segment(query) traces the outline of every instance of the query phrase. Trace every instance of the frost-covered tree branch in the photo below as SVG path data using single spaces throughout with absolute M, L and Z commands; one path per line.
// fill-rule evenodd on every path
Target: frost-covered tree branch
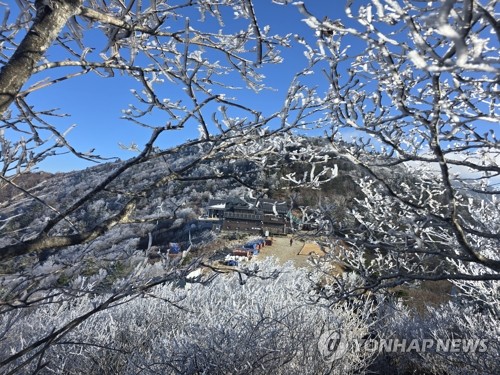
M 72 145 L 67 136 L 74 126 L 63 132 L 50 121 L 51 117 L 65 117 L 53 109 L 38 110 L 28 103 L 32 93 L 82 75 L 97 74 L 104 78 L 117 79 L 115 73 L 128 75 L 140 88 L 131 90 L 135 103 L 123 110 L 123 118 L 151 131 L 151 139 L 140 151 L 139 156 L 123 164 L 97 185 L 66 207 L 58 207 L 39 234 L 29 236 L 29 243 L 23 239 L 1 255 L 6 259 L 18 253 L 23 248 L 41 251 L 59 243 L 55 247 L 88 242 L 110 225 L 103 223 L 123 223 L 123 219 L 115 220 L 108 218 L 93 229 L 64 236 L 54 236 L 60 222 L 81 209 L 133 167 L 153 159 L 172 154 L 174 150 L 158 150 L 156 145 L 165 132 L 198 125 L 203 130 L 199 140 L 185 144 L 184 149 L 205 143 L 204 153 L 198 160 L 205 160 L 233 148 L 230 158 L 246 158 L 245 149 L 240 143 L 249 145 L 258 134 L 255 130 L 266 127 L 267 123 L 289 109 L 285 107 L 267 117 L 227 96 L 228 92 L 236 88 L 234 81 L 222 77 L 228 75 L 255 91 L 263 89 L 262 77 L 258 71 L 259 66 L 280 62 L 279 47 L 287 44 L 286 38 L 270 35 L 267 27 L 261 30 L 252 4 L 248 1 L 238 1 L 224 5 L 204 1 L 196 3 L 180 1 L 172 5 L 157 1 L 145 3 L 131 1 L 126 7 L 121 1 L 88 3 L 65 0 L 58 0 L 50 2 L 35 2 L 21 1 L 19 12 L 8 13 L 2 25 L 8 36 L 1 52 L 7 59 L 0 73 L 2 91 L 2 122 L 0 126 L 2 177 L 12 186 L 17 186 L 14 181 L 20 176 L 33 170 L 45 159 L 59 153 L 69 153 L 86 160 L 99 161 L 104 159 L 93 151 L 81 152 Z M 238 17 L 248 23 L 248 30 L 234 37 L 232 32 L 205 30 L 203 19 L 210 16 L 222 26 L 225 12 L 231 8 Z M 179 87 L 184 99 L 173 100 L 163 88 L 164 83 Z M 86 34 L 94 30 L 102 34 L 96 43 L 103 43 L 102 48 L 86 45 Z M 147 123 L 144 119 L 159 112 L 165 112 L 166 123 L 162 126 Z M 191 168 L 170 168 L 171 178 L 179 178 Z M 66 54 L 62 57 L 49 54 L 48 49 L 54 45 L 62 47 Z M 53 78 L 46 76 L 67 68 L 77 69 L 75 73 L 63 72 L 61 77 Z M 145 190 L 157 189 L 165 180 L 135 193 L 144 196 Z M 191 21 L 188 15 L 195 11 L 200 15 L 202 21 Z M 257 55 L 253 62 L 249 57 L 256 43 Z M 284 124 L 281 131 L 291 129 L 294 124 Z M 251 118 L 240 118 L 241 112 L 249 114 Z M 117 218 L 127 210 L 126 203 Z M 40 75 L 41 80 L 27 83 Z M 295 121 L 299 122 L 303 117 L 300 113 Z M 21 44 L 15 41 L 22 35 Z M 43 240 L 44 246 L 38 245 Z
M 494 125 L 500 118 L 497 90 L 499 68 L 497 25 L 491 18 L 498 1 L 446 1 L 426 4 L 403 1 L 373 1 L 366 3 L 355 1 L 346 1 L 347 20 L 331 20 L 311 13 L 302 1 L 295 4 L 316 37 L 316 44 L 302 39 L 312 72 L 323 72 L 329 81 L 322 100 L 322 107 L 329 115 L 318 123 L 330 128 L 331 153 L 351 163 L 365 175 L 365 180 L 359 182 L 365 197 L 358 200 L 354 213 L 357 224 L 350 228 L 333 226 L 334 237 L 348 244 L 343 257 L 336 257 L 364 274 L 369 285 L 395 283 L 421 278 L 438 279 L 467 278 L 496 279 L 500 268 L 499 239 L 496 233 L 500 216 L 491 213 L 497 209 L 499 146 Z M 476 264 L 486 270 L 482 275 L 459 271 L 449 259 L 464 264 Z M 346 136 L 352 136 L 354 141 L 345 146 Z M 490 215 L 478 217 L 477 209 Z

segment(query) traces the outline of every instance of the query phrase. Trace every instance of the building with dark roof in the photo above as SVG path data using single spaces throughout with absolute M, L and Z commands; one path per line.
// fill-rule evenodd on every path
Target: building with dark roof
M 287 203 L 269 199 L 241 198 L 231 197 L 225 200 L 217 199 L 210 200 L 206 208 L 208 219 L 219 221 L 219 227 L 223 230 L 251 232 L 265 234 L 286 234 L 289 227 L 287 217 L 289 210 Z

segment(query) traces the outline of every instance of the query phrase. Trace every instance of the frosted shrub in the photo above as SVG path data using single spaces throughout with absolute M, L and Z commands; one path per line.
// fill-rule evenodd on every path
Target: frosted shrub
M 354 373 L 366 367 L 370 358 L 370 353 L 346 353 L 344 357 L 332 362 L 326 362 L 318 348 L 318 340 L 323 332 L 333 329 L 349 333 L 351 338 L 360 338 L 368 333 L 368 324 L 356 313 L 356 309 L 342 302 L 329 307 L 327 303 L 313 301 L 306 272 L 287 265 L 277 271 L 275 262 L 268 261 L 257 264 L 257 277 L 240 276 L 236 273 L 217 277 L 209 283 L 195 283 L 186 288 L 166 283 L 138 295 L 127 297 L 106 310 L 92 315 L 65 335 L 54 340 L 44 353 L 45 371 L 49 373 L 143 373 L 173 373 L 188 374 L 199 373 L 316 374 L 324 372 L 343 374 Z M 95 308 L 112 296 L 95 296 L 87 294 L 71 300 L 55 297 L 52 303 L 30 310 L 2 315 L 2 329 L 10 328 L 0 345 L 2 359 L 58 328 Z
M 470 307 L 466 307 L 454 301 L 440 307 L 428 307 L 424 315 L 415 314 L 404 308 L 394 311 L 385 323 L 388 328 L 386 338 L 396 338 L 401 342 L 405 339 L 407 344 L 413 340 L 421 345 L 427 339 L 430 347 L 424 350 L 410 350 L 385 353 L 384 364 L 384 373 L 404 373 L 410 371 L 414 373 L 447 374 L 454 374 L 463 375 L 475 373 L 480 374 L 498 374 L 500 370 L 498 359 L 500 352 L 500 344 L 498 340 L 499 328 L 497 319 L 489 312 L 479 312 Z M 451 344 L 455 339 L 458 343 L 456 348 L 452 349 Z M 437 346 L 440 341 L 442 346 Z

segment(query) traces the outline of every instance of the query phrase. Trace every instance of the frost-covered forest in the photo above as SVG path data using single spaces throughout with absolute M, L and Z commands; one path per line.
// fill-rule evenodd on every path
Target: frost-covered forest
M 500 340 L 500 202 L 500 145 L 496 135 L 499 118 L 500 29 L 498 0 L 344 0 L 332 9 L 330 1 L 246 0 L 56 0 L 42 1 L 20 0 L 1 5 L 0 47 L 0 372 L 8 374 L 100 373 L 109 374 L 362 374 L 499 374 Z M 218 233 L 200 219 L 210 198 L 268 198 L 288 202 L 291 240 L 316 241 L 327 255 L 310 257 L 305 268 L 263 257 L 228 268 L 216 260 L 245 237 L 240 233 Z M 120 122 L 141 142 L 119 143 L 132 157 L 120 158 L 99 147 L 86 148 L 88 139 L 98 142 L 110 136 L 105 125 L 95 133 L 86 129 L 86 118 L 63 108 L 74 104 L 66 82 L 80 82 L 83 92 L 96 80 L 125 90 L 128 96 L 109 97 L 109 105 L 122 104 Z M 91 168 L 53 174 L 42 167 L 64 157 L 94 164 Z M 172 242 L 181 244 L 183 256 L 171 257 L 152 252 L 154 248 Z M 78 104 L 99 107 L 101 102 Z
M 42 362 L 28 359 L 41 357 L 46 373 L 200 373 L 335 373 L 342 374 L 369 371 L 388 373 L 424 372 L 468 374 L 477 370 L 492 374 L 498 371 L 496 357 L 499 351 L 496 327 L 499 312 L 495 281 L 478 282 L 453 280 L 436 293 L 428 292 L 436 287 L 414 282 L 402 288 L 375 289 L 369 294 L 359 293 L 365 274 L 348 268 L 361 262 L 370 270 L 383 270 L 384 256 L 377 249 L 363 253 L 343 244 L 342 253 L 331 252 L 321 259 L 312 259 L 309 268 L 295 268 L 293 263 L 282 266 L 271 259 L 259 260 L 235 270 L 219 269 L 211 257 L 226 246 L 218 234 L 197 223 L 209 198 L 243 196 L 265 190 L 269 195 L 292 201 L 294 212 L 304 220 L 319 225 L 312 231 L 295 233 L 304 238 L 323 238 L 324 243 L 334 244 L 341 235 L 346 242 L 350 232 L 358 232 L 369 194 L 363 184 L 367 174 L 354 164 L 344 163 L 332 154 L 320 169 L 337 167 L 336 177 L 313 190 L 290 182 L 287 176 L 309 176 L 309 161 L 303 162 L 297 155 L 307 155 L 311 147 L 324 147 L 325 142 L 316 138 L 295 137 L 287 140 L 290 155 L 296 154 L 287 164 L 261 170 L 247 160 L 229 163 L 216 159 L 197 165 L 186 179 L 155 190 L 141 201 L 136 210 L 145 220 L 114 228 L 89 244 L 73 246 L 57 251 L 45 251 L 35 256 L 19 257 L 3 263 L 2 288 L 4 298 L 2 321 L 3 332 L 2 351 L 6 354 L 7 366 L 18 371 L 35 372 Z M 84 194 L 116 167 L 114 163 L 66 174 L 29 176 L 30 191 L 45 200 L 42 204 L 15 192 L 7 196 L 2 209 L 2 245 L 17 242 L 39 230 L 51 213 L 50 207 L 70 201 L 74 191 Z M 341 330 L 353 341 L 382 336 L 410 340 L 449 339 L 488 340 L 487 352 L 444 353 L 381 353 L 366 346 L 333 362 L 325 361 L 318 349 L 318 340 L 322 333 L 332 329 Z M 105 215 L 110 215 L 122 204 L 116 194 L 104 192 L 68 218 L 68 224 L 88 227 Z M 168 160 L 162 159 L 129 171 L 122 177 L 130 190 L 132 183 L 143 186 L 161 175 Z M 148 246 L 176 241 L 192 249 L 189 258 L 150 262 Z M 415 195 L 422 181 L 402 166 L 395 171 L 380 167 L 378 173 L 385 174 L 384 181 L 396 185 L 412 185 Z M 197 157 L 198 149 L 191 149 L 173 157 L 172 163 L 184 164 Z M 241 179 L 196 179 L 212 170 L 221 170 L 223 176 L 239 175 Z M 332 274 L 333 267 L 340 264 L 347 270 L 339 277 Z M 127 188 L 118 180 L 109 190 L 116 191 Z M 160 228 L 167 228 L 166 236 L 156 238 Z M 153 234 L 150 244 L 148 234 Z

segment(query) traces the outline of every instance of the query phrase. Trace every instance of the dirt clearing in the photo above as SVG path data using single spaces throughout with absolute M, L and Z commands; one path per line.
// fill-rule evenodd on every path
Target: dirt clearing
M 292 245 L 290 246 L 290 237 L 273 237 L 273 246 L 267 246 L 261 249 L 260 254 L 254 259 L 263 259 L 267 257 L 274 256 L 278 260 L 280 264 L 284 264 L 288 261 L 292 261 L 296 267 L 305 267 L 309 266 L 307 259 L 310 257 L 307 255 L 297 255 L 302 249 L 305 243 L 302 241 L 294 239 Z

